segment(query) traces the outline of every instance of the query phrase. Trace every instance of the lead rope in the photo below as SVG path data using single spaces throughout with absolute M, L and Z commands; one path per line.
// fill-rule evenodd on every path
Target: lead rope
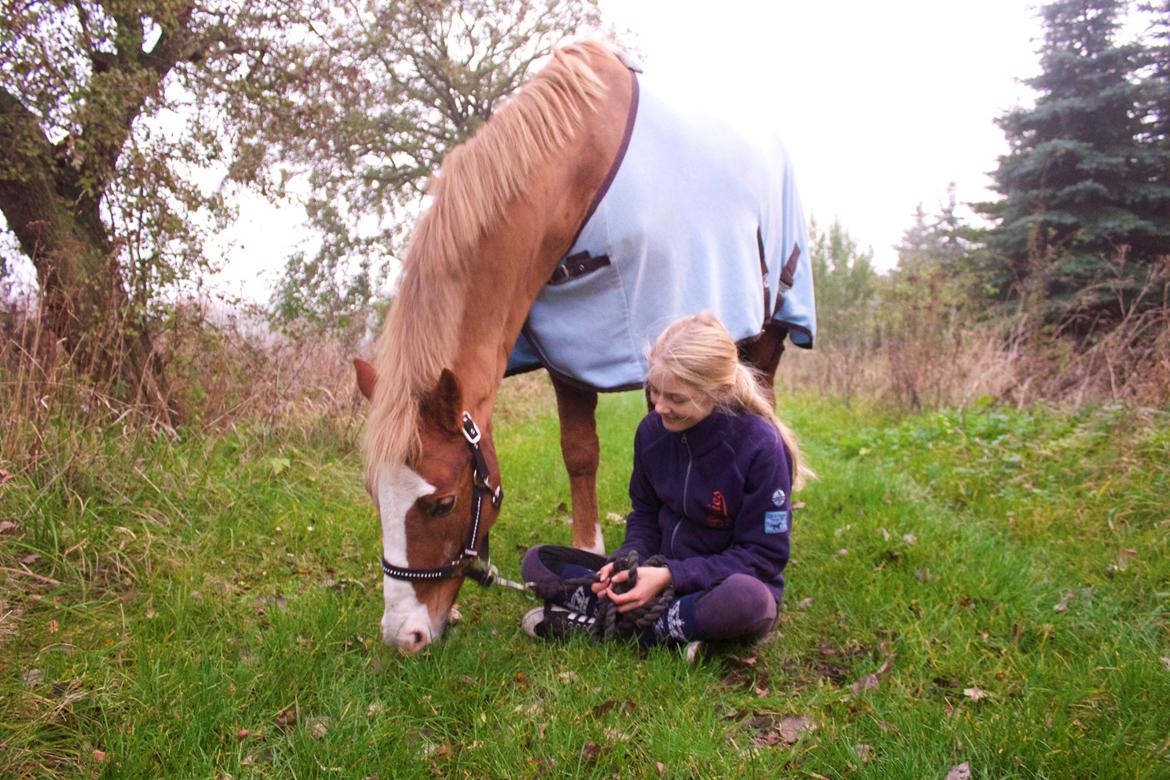
M 591 629 L 591 637 L 597 641 L 609 641 L 618 637 L 636 636 L 653 626 L 675 597 L 673 586 L 668 586 L 663 592 L 640 607 L 621 614 L 610 600 L 600 600 L 595 611 L 595 621 Z M 559 595 L 564 595 L 579 587 L 588 586 L 599 581 L 595 574 L 563 580 L 553 579 L 535 583 L 533 589 L 536 597 L 544 601 L 545 620 L 550 620 L 553 607 L 552 599 Z M 624 593 L 636 586 L 638 566 L 661 567 L 666 565 L 666 557 L 656 554 L 640 564 L 638 552 L 632 551 L 614 561 L 613 575 L 623 571 L 629 571 L 629 579 L 612 587 L 616 593 Z

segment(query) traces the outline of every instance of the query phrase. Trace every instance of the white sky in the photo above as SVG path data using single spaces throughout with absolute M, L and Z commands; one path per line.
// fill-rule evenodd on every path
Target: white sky
M 873 248 L 877 268 L 890 268 L 897 262 L 894 250 L 920 202 L 932 212 L 945 199 L 948 183 L 955 182 L 959 202 L 986 199 L 988 175 L 1007 146 L 993 120 L 1009 108 L 1029 101 L 1028 89 L 1018 82 L 1039 70 L 1034 51 L 1041 27 L 1028 0 L 800 0 L 600 0 L 604 13 L 618 27 L 633 31 L 647 75 L 696 100 L 714 95 L 775 126 L 793 158 L 806 213 L 825 228 L 836 216 L 860 246 Z M 275 208 L 255 199 L 242 207 L 240 222 L 218 242 L 229 259 L 215 286 L 254 299 L 265 299 L 287 255 L 312 241 L 299 208 Z
M 1030 101 L 1030 90 L 1018 81 L 1039 72 L 1035 48 L 1042 29 L 1027 0 L 887 0 L 815 0 L 766 2 L 747 0 L 601 0 L 611 20 L 637 33 L 646 71 L 689 87 L 694 95 L 715 94 L 756 109 L 778 129 L 793 159 L 806 212 L 824 229 L 836 216 L 862 248 L 873 247 L 875 264 L 883 270 L 897 263 L 894 248 L 912 222 L 919 202 L 931 213 L 945 200 L 948 183 L 954 182 L 960 203 L 990 198 L 988 175 L 1008 146 L 994 120 L 1009 108 Z
M 948 183 L 954 182 L 960 203 L 988 199 L 988 175 L 1007 146 L 994 120 L 1009 108 L 1029 101 L 1029 90 L 1018 82 L 1039 70 L 1034 50 L 1041 26 L 1027 0 L 887 0 L 812 0 L 772 2 L 746 0 L 601 0 L 604 13 L 617 27 L 633 31 L 647 75 L 696 100 L 712 96 L 776 126 L 793 159 L 806 213 L 824 227 L 837 217 L 862 248 L 872 248 L 876 266 L 883 270 L 896 264 L 895 248 L 920 202 L 931 213 L 945 200 Z M 284 256 L 308 237 L 296 208 L 275 209 L 259 203 L 244 210 L 240 225 L 225 240 L 243 242 L 223 276 L 228 287 L 251 297 L 265 297 Z

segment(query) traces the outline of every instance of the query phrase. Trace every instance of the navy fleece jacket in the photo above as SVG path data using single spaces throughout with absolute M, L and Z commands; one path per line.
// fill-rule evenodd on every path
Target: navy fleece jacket
M 764 582 L 780 602 L 784 585 L 783 571 L 789 558 L 792 513 L 790 493 L 792 476 L 788 451 L 772 423 L 756 414 L 715 412 L 682 434 L 666 431 L 657 413 L 650 412 L 636 431 L 630 490 L 632 513 L 628 516 L 625 540 L 613 559 L 635 549 L 643 559 L 657 553 L 665 556 L 678 595 L 709 589 L 735 573 L 746 573 Z

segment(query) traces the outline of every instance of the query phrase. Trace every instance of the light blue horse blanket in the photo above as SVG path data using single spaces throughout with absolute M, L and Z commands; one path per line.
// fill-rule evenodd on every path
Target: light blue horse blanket
M 648 372 L 645 350 L 671 321 L 683 315 L 712 309 L 737 341 L 757 336 L 767 326 L 785 328 L 792 344 L 811 349 L 816 329 L 814 292 L 805 223 L 788 155 L 779 141 L 753 139 L 721 118 L 664 102 L 642 76 L 630 71 L 635 83 L 625 144 L 575 240 L 553 278 L 536 299 L 508 362 L 508 375 L 542 366 L 569 382 L 602 392 L 640 387 Z

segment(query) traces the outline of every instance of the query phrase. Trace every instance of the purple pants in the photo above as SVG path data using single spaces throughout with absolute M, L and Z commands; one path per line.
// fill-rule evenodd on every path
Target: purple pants
M 767 635 L 776 623 L 777 605 L 773 594 L 761 581 L 747 574 L 734 574 L 710 589 L 677 596 L 667 609 L 680 617 L 683 634 L 672 637 L 681 641 L 701 640 L 759 639 Z M 527 550 L 521 565 L 521 573 L 524 580 L 530 582 L 573 579 L 595 572 L 608 561 L 604 556 L 574 548 L 556 545 L 540 545 Z M 578 589 L 553 600 L 562 606 L 591 615 L 598 601 L 585 589 Z

